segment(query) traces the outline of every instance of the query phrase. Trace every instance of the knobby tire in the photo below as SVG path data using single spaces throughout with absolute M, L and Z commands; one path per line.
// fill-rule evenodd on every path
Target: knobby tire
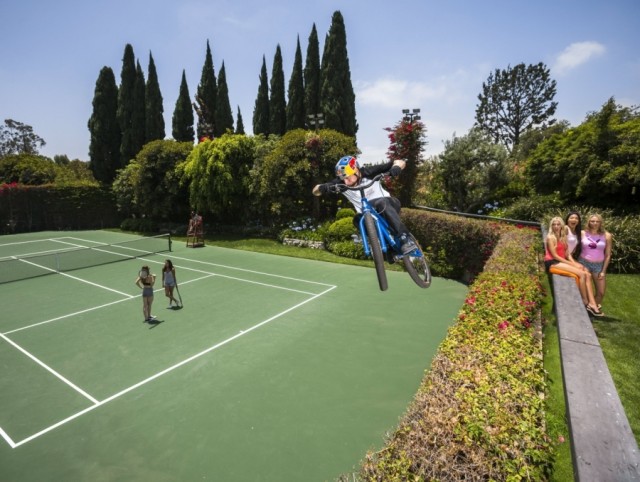
M 416 239 L 411 235 L 409 235 L 419 249 L 422 255 L 418 257 L 408 255 L 404 255 L 403 258 L 404 266 L 412 279 L 420 288 L 428 288 L 431 284 L 431 274 L 429 266 L 424 255 L 424 251 L 420 248 Z
M 388 289 L 388 285 L 384 263 L 384 259 L 378 234 L 375 222 L 371 214 L 367 212 L 364 215 L 364 223 L 367 234 L 369 245 L 374 262 L 375 267 L 380 289 L 381 291 L 385 291 Z

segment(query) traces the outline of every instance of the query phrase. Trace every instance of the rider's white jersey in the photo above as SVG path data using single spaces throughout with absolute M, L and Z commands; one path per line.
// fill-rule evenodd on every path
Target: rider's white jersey
M 381 186 L 380 180 L 376 182 L 365 190 L 365 196 L 369 201 L 383 197 L 389 197 L 389 193 Z M 360 191 L 355 191 L 347 190 L 342 193 L 353 205 L 358 213 L 362 212 L 361 196 Z M 359 184 L 368 184 L 371 180 L 367 178 L 362 178 Z

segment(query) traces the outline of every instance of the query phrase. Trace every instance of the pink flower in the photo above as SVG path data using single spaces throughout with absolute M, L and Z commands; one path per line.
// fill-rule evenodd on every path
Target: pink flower
M 506 329 L 509 325 L 508 321 L 502 321 L 498 326 L 498 328 L 502 331 Z

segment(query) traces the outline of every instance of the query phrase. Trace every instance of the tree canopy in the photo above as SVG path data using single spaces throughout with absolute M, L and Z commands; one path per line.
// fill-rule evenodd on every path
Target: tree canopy
M 179 94 L 174 111 L 172 121 L 172 135 L 174 139 L 179 142 L 194 142 L 194 116 L 187 83 L 185 71 L 183 70 Z
M 461 212 L 475 213 L 486 203 L 493 201 L 492 196 L 494 192 L 506 184 L 505 162 L 507 158 L 507 151 L 502 145 L 494 143 L 481 129 L 473 128 L 467 135 L 460 137 L 454 135 L 452 139 L 445 142 L 445 148 L 443 153 L 439 155 L 438 169 L 444 185 L 446 198 L 449 208 Z
M 89 156 L 90 160 L 90 168 L 98 181 L 107 184 L 111 183 L 115 177 L 117 169 L 121 168 L 120 157 L 121 132 L 117 117 L 118 103 L 118 90 L 112 69 L 106 66 L 102 68 L 96 83 L 93 101 L 93 111 L 88 123 L 90 134 Z
M 285 88 L 284 74 L 283 67 L 281 49 L 279 44 L 277 46 L 272 68 L 271 85 L 269 103 L 269 134 L 283 135 L 286 131 L 286 111 Z
M 553 116 L 557 107 L 557 102 L 553 101 L 556 93 L 556 81 L 551 79 L 549 70 L 542 62 L 535 65 L 526 65 L 522 63 L 513 67 L 509 66 L 504 70 L 496 69 L 483 84 L 482 93 L 478 95 L 479 103 L 476 107 L 476 125 L 486 132 L 495 142 L 501 143 L 510 151 L 519 144 L 520 138 L 523 133 L 535 126 L 544 128 L 554 123 Z
M 43 139 L 33 132 L 32 126 L 10 119 L 5 119 L 4 125 L 0 126 L 0 158 L 12 154 L 37 154 L 40 148 L 47 144 Z
M 602 107 L 600 111 L 589 114 L 583 124 L 574 128 L 568 128 L 554 134 L 542 141 L 532 153 L 526 168 L 526 175 L 538 194 L 548 194 L 557 192 L 562 200 L 568 203 L 582 202 L 605 207 L 623 207 L 629 203 L 629 199 L 639 195 L 640 179 L 640 114 L 637 108 L 627 108 L 616 104 L 615 99 L 611 98 Z
M 202 69 L 201 78 L 196 93 L 196 103 L 194 103 L 194 107 L 198 116 L 197 133 L 197 138 L 202 139 L 207 138 L 212 139 L 216 133 L 215 119 L 218 91 L 215 73 L 209 41 L 207 39 L 205 61 Z
M 261 134 L 268 135 L 270 132 L 269 95 L 269 88 L 266 63 L 264 55 L 260 75 L 258 92 L 254 107 L 253 116 L 253 133 L 256 135 Z
M 293 68 L 288 87 L 288 100 L 286 108 L 286 131 L 300 128 L 305 129 L 305 124 L 304 87 L 302 64 L 302 57 L 299 39 L 298 37 Z
M 355 95 L 352 84 L 347 49 L 346 31 L 342 14 L 337 10 L 332 17 L 332 23 L 327 38 L 321 63 L 320 86 L 320 111 L 324 116 L 326 128 L 333 129 L 350 136 L 355 136 L 358 128 L 356 120 L 355 103 Z

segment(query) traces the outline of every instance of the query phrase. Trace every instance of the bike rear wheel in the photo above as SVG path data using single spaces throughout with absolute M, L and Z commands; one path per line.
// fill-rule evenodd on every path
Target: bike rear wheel
M 388 289 L 388 285 L 384 263 L 383 255 L 376 225 L 372 215 L 367 211 L 364 215 L 364 224 L 368 239 L 371 252 L 373 258 L 379 285 L 381 291 L 385 291 Z
M 403 256 L 404 266 L 412 279 L 420 288 L 428 288 L 431 284 L 432 279 L 430 269 L 423 252 L 415 238 L 409 234 L 410 237 L 419 249 L 420 255 L 418 256 L 413 256 L 417 252 L 413 252 Z

